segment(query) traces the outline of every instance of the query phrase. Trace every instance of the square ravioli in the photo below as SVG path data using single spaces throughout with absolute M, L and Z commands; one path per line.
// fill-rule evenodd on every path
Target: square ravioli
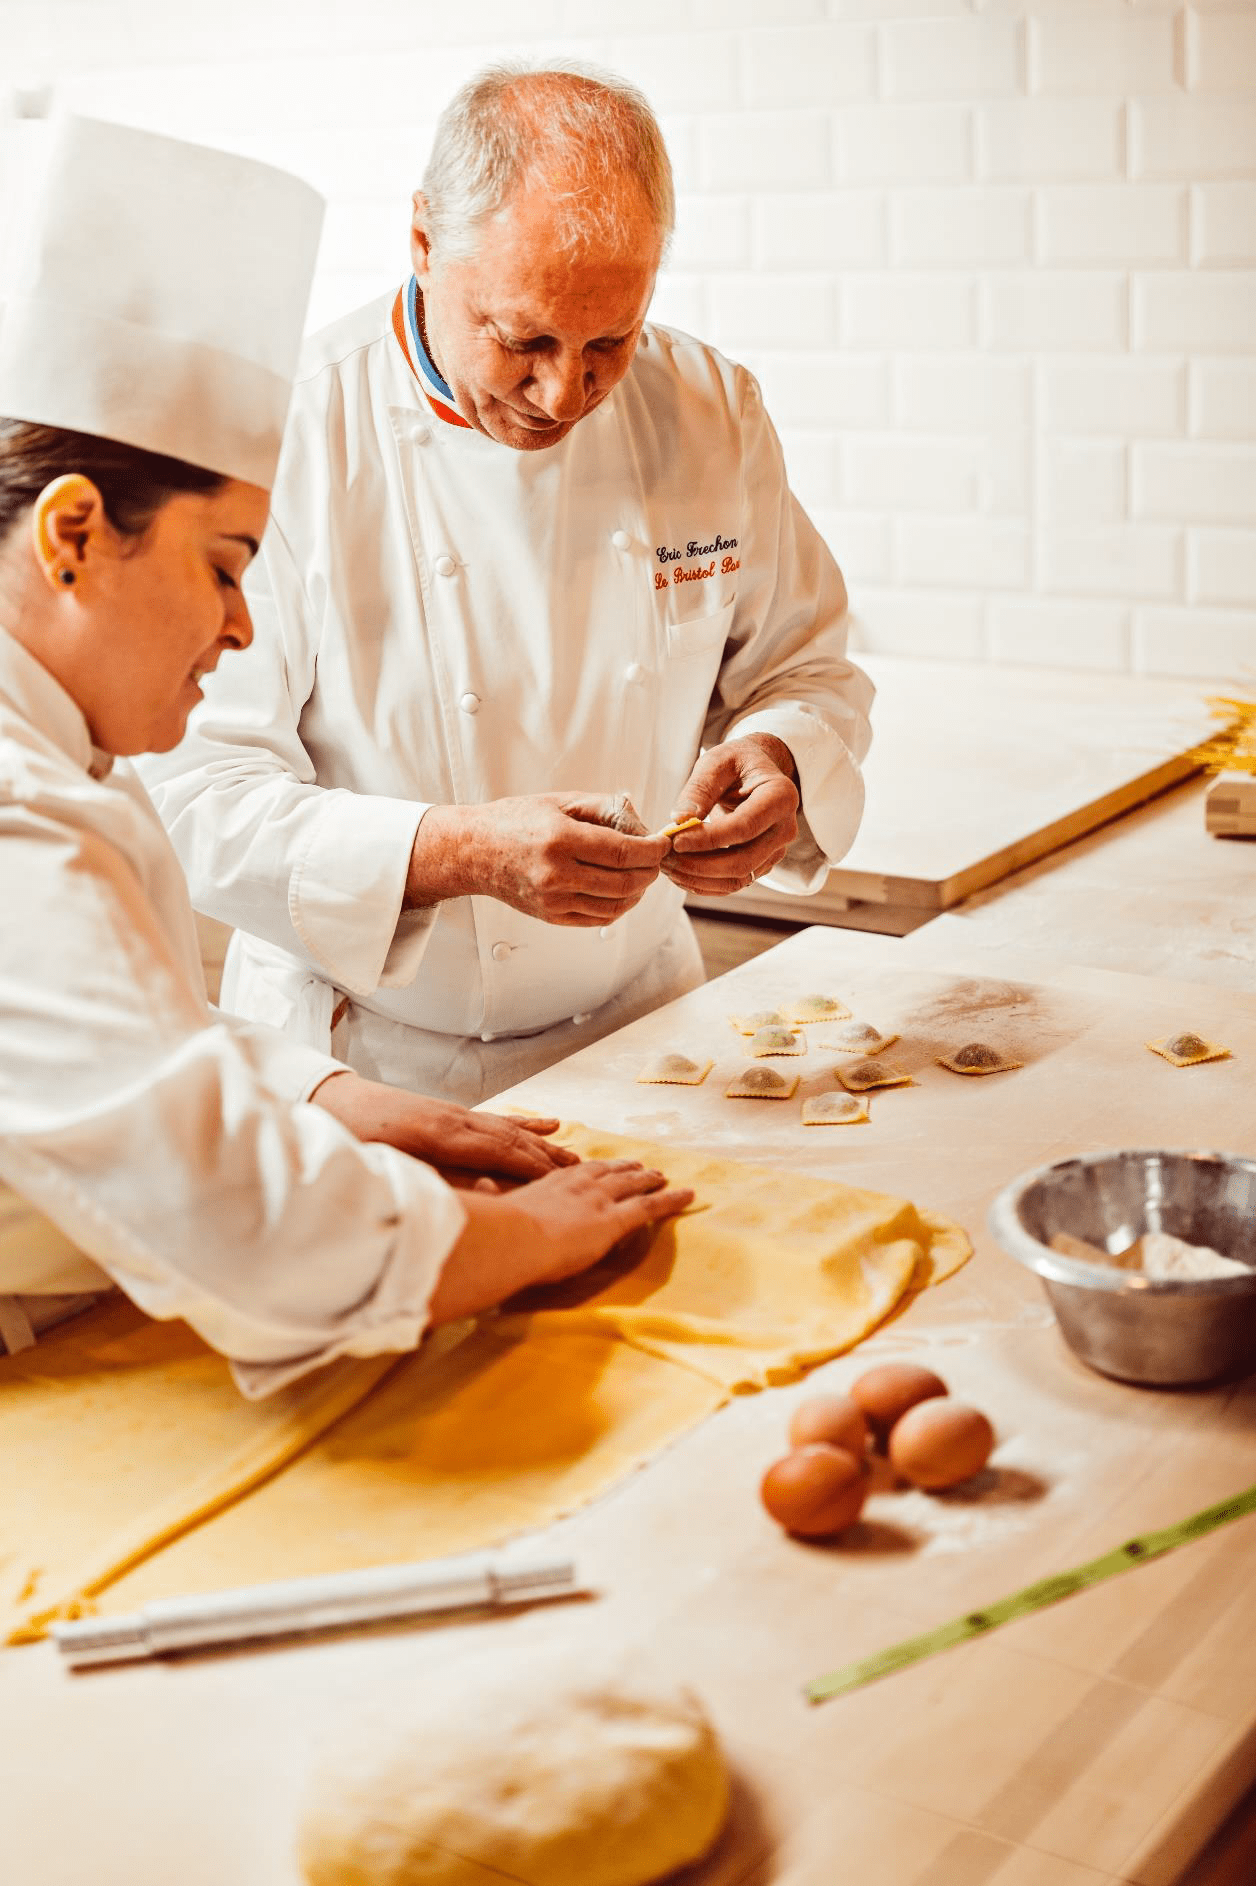
M 726 1088 L 726 1098 L 754 1098 L 784 1100 L 792 1097 L 799 1084 L 800 1076 L 796 1071 L 786 1075 L 777 1070 L 759 1066 L 751 1066 L 743 1070 Z
M 638 1082 L 644 1084 L 664 1084 L 699 1085 L 704 1081 L 713 1064 L 711 1058 L 700 1064 L 679 1052 L 669 1052 L 655 1057 L 643 1067 L 637 1077 Z
M 842 1020 L 852 1015 L 849 1007 L 836 998 L 820 994 L 809 994 L 789 1003 L 786 1008 L 787 1019 L 794 1025 L 804 1025 L 819 1022 Z
M 1213 1043 L 1193 1032 L 1181 1032 L 1172 1036 L 1144 1044 L 1153 1052 L 1178 1067 L 1189 1066 L 1231 1057 L 1231 1050 L 1219 1044 Z
M 747 1044 L 747 1052 L 756 1057 L 780 1055 L 803 1055 L 806 1051 L 805 1041 L 789 1027 L 767 1026 L 756 1031 Z
M 802 1123 L 807 1126 L 846 1125 L 869 1121 L 868 1103 L 862 1096 L 842 1091 L 813 1095 L 803 1101 L 801 1112 Z
M 914 1084 L 912 1076 L 904 1070 L 880 1064 L 872 1060 L 865 1059 L 836 1069 L 837 1078 L 848 1092 L 860 1093 L 880 1087 L 893 1087 Z
M 854 1053 L 870 1056 L 878 1055 L 887 1047 L 901 1038 L 895 1033 L 883 1034 L 870 1024 L 852 1020 L 837 1027 L 832 1034 L 816 1041 L 817 1047 L 842 1053 Z
M 968 1076 L 982 1076 L 1020 1068 L 1023 1064 L 986 1043 L 970 1042 L 944 1056 L 938 1057 L 937 1064 L 957 1074 Z
M 784 1013 L 778 1009 L 765 1009 L 741 1015 L 733 1015 L 729 1017 L 730 1024 L 741 1035 L 752 1036 L 761 1029 L 767 1027 L 788 1027 Z

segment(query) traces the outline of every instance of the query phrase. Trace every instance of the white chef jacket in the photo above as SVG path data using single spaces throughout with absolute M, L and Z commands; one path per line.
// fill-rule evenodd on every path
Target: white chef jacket
M 322 1108 L 302 1101 L 338 1063 L 263 1026 L 236 1022 L 208 1008 L 193 916 L 180 866 L 132 767 L 93 750 L 85 718 L 72 699 L 26 649 L 0 629 L 0 845 L 6 921 L 0 926 L 0 1244 L 0 1298 L 30 1286 L 11 1193 L 35 1208 L 154 1318 L 183 1318 L 230 1358 L 244 1393 L 260 1395 L 337 1356 L 412 1348 L 425 1328 L 429 1297 L 466 1217 L 454 1191 L 427 1167 L 388 1146 L 360 1143 Z M 50 1242 L 35 1223 L 26 1251 L 47 1260 Z M 52 1279 L 54 1288 L 82 1289 L 90 1275 Z
M 237 927 L 222 990 L 228 1004 L 326 1048 L 343 995 L 352 998 L 333 1046 L 360 1070 L 471 1102 L 702 979 L 680 891 L 662 876 L 630 913 L 600 931 L 549 925 L 486 896 L 451 900 L 431 910 L 401 911 L 413 840 L 426 807 L 554 790 L 628 794 L 651 830 L 664 824 L 702 746 L 758 730 L 780 736 L 795 756 L 805 818 L 797 843 L 766 882 L 779 889 L 814 891 L 851 842 L 860 818 L 871 684 L 846 658 L 846 592 L 834 559 L 789 492 L 779 444 L 751 375 L 694 339 L 647 324 L 631 370 L 607 400 L 554 447 L 526 454 L 488 439 L 424 389 L 440 383 L 397 296 L 372 302 L 306 344 L 266 535 L 252 649 L 222 662 L 179 750 L 141 768 L 188 875 L 196 907 Z

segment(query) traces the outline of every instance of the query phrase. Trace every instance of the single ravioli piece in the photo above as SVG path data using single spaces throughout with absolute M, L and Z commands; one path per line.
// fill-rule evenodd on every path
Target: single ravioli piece
M 792 1097 L 799 1084 L 800 1076 L 796 1071 L 786 1075 L 772 1068 L 751 1066 L 743 1070 L 726 1088 L 726 1098 L 759 1098 L 782 1100 Z
M 787 1005 L 786 1013 L 789 1021 L 795 1025 L 803 1025 L 817 1022 L 834 1021 L 849 1017 L 852 1012 L 848 1006 L 835 998 L 821 994 L 809 994 Z
M 912 1076 L 904 1070 L 881 1064 L 869 1059 L 863 1059 L 836 1070 L 837 1077 L 849 1093 L 861 1093 L 880 1087 L 894 1087 L 914 1084 Z
M 897 1033 L 883 1034 L 870 1024 L 852 1019 L 836 1028 L 831 1036 L 816 1040 L 816 1046 L 842 1053 L 857 1053 L 867 1056 L 879 1055 L 884 1049 L 901 1038 Z
M 784 1013 L 778 1009 L 766 1009 L 742 1015 L 729 1016 L 729 1020 L 732 1026 L 740 1035 L 752 1036 L 762 1028 L 775 1026 L 784 1027 L 788 1026 Z
M 1022 1064 L 985 1043 L 973 1042 L 963 1046 L 946 1056 L 938 1057 L 938 1064 L 955 1073 L 968 1076 L 981 1076 L 1020 1068 Z
M 1231 1050 L 1224 1046 L 1209 1041 L 1194 1032 L 1182 1032 L 1158 1041 L 1149 1042 L 1145 1044 L 1151 1051 L 1178 1067 L 1188 1066 L 1231 1057 Z
M 788 1027 L 773 1025 L 759 1028 L 749 1040 L 747 1051 L 755 1057 L 782 1055 L 803 1055 L 806 1051 L 805 1040 Z
M 662 837 L 673 837 L 685 831 L 701 827 L 704 823 L 704 819 L 694 816 L 684 820 L 672 823 L 662 828 L 655 836 Z
M 804 1100 L 801 1111 L 802 1123 L 807 1126 L 844 1125 L 867 1122 L 870 1116 L 867 1100 L 857 1094 L 833 1091 L 812 1096 Z
M 644 1084 L 676 1084 L 697 1086 L 704 1081 L 713 1064 L 712 1059 L 699 1063 L 680 1053 L 668 1052 L 656 1057 L 646 1064 L 636 1078 L 638 1082 Z

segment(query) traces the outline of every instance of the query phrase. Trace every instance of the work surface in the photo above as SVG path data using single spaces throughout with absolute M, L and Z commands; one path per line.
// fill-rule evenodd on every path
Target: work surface
M 738 1399 L 600 1503 L 547 1530 L 540 1550 L 573 1554 L 598 1599 L 504 1619 L 68 1678 L 48 1645 L 0 1655 L 0 1761 L 6 1874 L 22 1886 L 294 1885 L 292 1807 L 314 1743 L 381 1683 L 421 1684 L 434 1663 L 486 1645 L 547 1641 L 638 1646 L 693 1683 L 711 1708 L 739 1775 L 736 1815 L 717 1853 L 685 1886 L 1099 1886 L 1110 1879 L 1169 1886 L 1256 1774 L 1256 1520 L 1250 1519 L 1026 1620 L 818 1709 L 802 1701 L 804 1681 L 1256 1482 L 1256 1381 L 1201 1393 L 1126 1388 L 1089 1373 L 1064 1350 L 1037 1282 L 1000 1254 L 983 1229 L 989 1199 L 1016 1172 L 1062 1153 L 1120 1144 L 1246 1149 L 1256 1144 L 1256 996 L 1225 985 L 1067 965 L 1064 949 L 982 948 L 954 918 L 903 941 L 814 928 L 502 1098 L 608 1127 L 900 1192 L 963 1221 L 977 1244 L 973 1262 L 859 1349 L 796 1387 Z M 789 1411 L 809 1387 L 841 1387 L 875 1358 L 925 1360 L 994 1419 L 1001 1443 L 985 1476 L 947 1497 L 879 1492 L 841 1544 L 808 1547 L 780 1535 L 758 1507 L 757 1479 L 782 1448 Z M 869 1125 L 805 1130 L 792 1103 L 727 1102 L 722 1089 L 741 1056 L 726 1015 L 814 991 L 832 992 L 905 1043 L 888 1051 L 916 1074 L 914 1087 L 873 1096 Z M 964 1082 L 933 1065 L 932 1053 L 982 1034 L 1016 1050 L 1026 1066 L 1013 1074 Z M 1234 1059 L 1180 1072 L 1145 1051 L 1144 1041 L 1185 1027 L 1228 1043 Z M 638 1067 L 663 1045 L 717 1058 L 701 1089 L 638 1086 Z M 813 1052 L 799 1063 L 803 1092 L 831 1082 L 832 1059 Z
M 860 655 L 877 687 L 874 742 L 864 766 L 867 808 L 853 846 L 812 900 L 787 897 L 754 883 L 730 901 L 739 911 L 900 935 L 1138 804 L 1193 771 L 1190 750 L 1215 730 L 1205 697 L 1227 691 L 1226 686 L 1149 677 Z

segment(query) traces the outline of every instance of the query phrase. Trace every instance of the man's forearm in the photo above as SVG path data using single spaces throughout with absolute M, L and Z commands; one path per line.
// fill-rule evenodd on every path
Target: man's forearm
M 426 908 L 449 899 L 471 894 L 478 888 L 475 880 L 474 847 L 471 842 L 471 808 L 448 805 L 431 805 L 420 822 L 412 848 L 402 908 L 411 909 Z

